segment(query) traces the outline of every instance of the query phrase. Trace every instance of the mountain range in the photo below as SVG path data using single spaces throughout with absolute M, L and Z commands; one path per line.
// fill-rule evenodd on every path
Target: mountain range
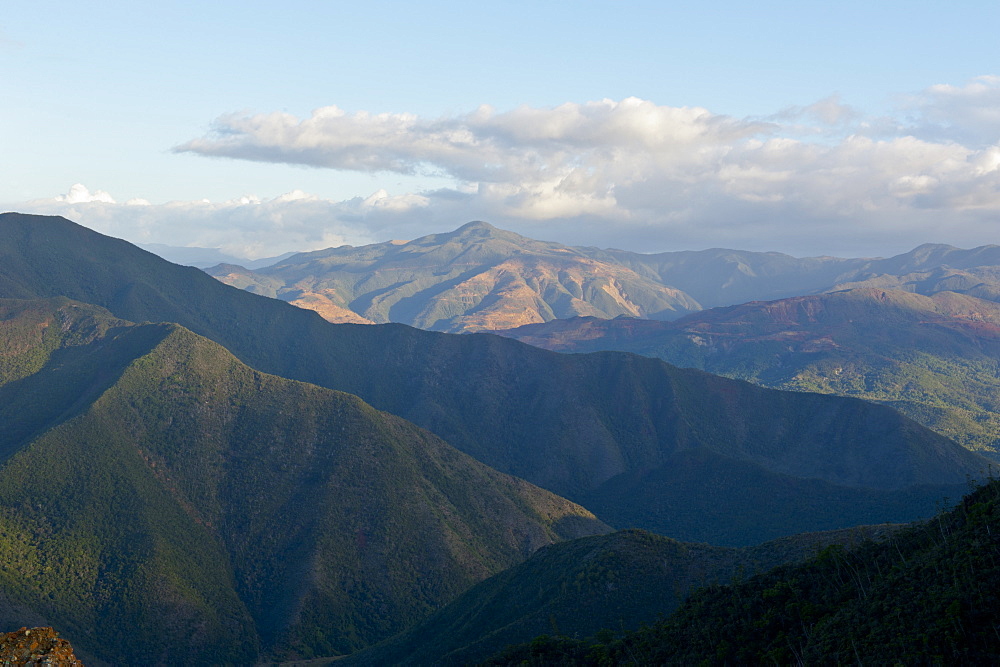
M 673 320 L 693 312 L 757 300 L 769 300 L 862 287 L 904 290 L 928 295 L 947 290 L 990 300 L 1000 299 L 1000 245 L 966 250 L 931 243 L 888 259 L 816 257 L 798 258 L 775 252 L 753 252 L 719 249 L 648 254 L 565 245 L 535 240 L 479 222 L 471 222 L 450 233 L 435 234 L 408 241 L 393 241 L 359 247 L 347 246 L 297 254 L 257 270 L 228 263 L 206 269 L 209 273 L 227 284 L 309 308 L 333 322 L 380 323 L 397 322 L 431 330 L 461 332 L 496 330 L 575 317 L 613 318 L 622 315 L 646 319 Z
M 521 327 L 496 333 L 546 348 L 566 352 L 621 350 L 657 357 L 681 366 L 697 368 L 775 388 L 852 396 L 887 404 L 973 450 L 997 456 L 1000 437 L 1000 304 L 949 290 L 927 296 L 907 291 L 867 287 L 708 310 L 671 322 L 622 319 L 575 318 Z
M 175 266 L 125 243 L 104 237 L 62 219 L 8 214 L 0 217 L 0 294 L 21 299 L 62 296 L 102 306 L 127 321 L 173 321 L 220 344 L 254 369 L 355 394 L 376 407 L 414 422 L 491 467 L 520 477 L 574 501 L 604 507 L 616 527 L 641 527 L 678 537 L 724 544 L 750 544 L 793 532 L 839 528 L 856 523 L 909 520 L 928 513 L 935 501 L 954 492 L 934 485 L 956 485 L 981 474 L 987 461 L 886 408 L 854 399 L 770 390 L 630 354 L 561 355 L 490 334 L 457 336 L 396 325 L 333 325 L 311 312 L 224 285 L 196 269 Z M 801 502 L 746 504 L 764 481 Z M 821 501 L 828 497 L 858 500 L 848 504 L 864 521 L 838 515 Z M 722 517 L 731 511 L 747 520 L 715 524 L 698 519 L 705 512 Z M 717 489 L 712 487 L 735 473 L 736 483 Z M 679 475 L 684 485 L 663 484 Z M 891 503 L 887 494 L 907 501 Z M 643 502 L 630 502 L 627 491 Z
M 208 272 L 228 284 L 315 310 L 332 322 L 401 322 L 425 329 L 456 332 L 508 328 L 522 324 L 579 315 L 673 317 L 701 308 L 695 301 L 678 290 L 660 284 L 620 264 L 591 258 L 584 250 L 531 239 L 496 228 L 484 222 L 472 222 L 451 233 L 431 235 L 407 242 L 393 241 L 356 248 L 349 246 L 298 254 L 256 272 L 226 264 L 210 268 Z
M 3 213 L 0 223 L 0 523 L 0 617 L 10 623 L 57 626 L 87 662 L 210 663 L 341 655 L 373 644 L 420 621 L 482 579 L 517 564 L 546 543 L 634 526 L 685 539 L 739 547 L 798 532 L 925 517 L 982 472 L 988 461 L 890 409 L 856 399 L 768 389 L 624 352 L 563 355 L 490 334 L 454 335 L 400 325 L 331 324 L 313 312 L 222 284 L 195 268 L 176 266 L 123 241 L 106 237 L 59 218 Z
M 312 308 L 331 321 L 402 321 L 422 328 L 477 332 L 493 322 L 496 333 L 562 352 L 629 351 L 775 388 L 830 393 L 885 403 L 975 451 L 995 456 L 1000 444 L 1000 416 L 997 412 L 996 302 L 1000 296 L 1000 245 L 967 250 L 931 243 L 888 259 L 796 258 L 781 254 L 719 250 L 648 254 L 566 246 L 529 239 L 476 221 L 450 233 L 356 248 L 344 247 L 296 255 L 256 272 L 233 266 L 218 266 L 208 271 L 227 283 Z M 673 290 L 674 305 L 668 309 L 647 299 L 650 284 Z M 559 285 L 525 268 L 560 265 Z M 587 266 L 590 284 L 568 268 Z M 625 298 L 608 306 L 608 293 Z

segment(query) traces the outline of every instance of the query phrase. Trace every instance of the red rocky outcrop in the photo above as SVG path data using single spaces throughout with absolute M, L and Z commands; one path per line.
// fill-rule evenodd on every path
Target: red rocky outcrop
M 67 640 L 59 638 L 55 630 L 49 627 L 43 627 L 28 629 L 23 627 L 16 631 L 0 634 L 0 666 L 42 666 L 83 667 L 83 663 L 76 658 L 72 647 Z

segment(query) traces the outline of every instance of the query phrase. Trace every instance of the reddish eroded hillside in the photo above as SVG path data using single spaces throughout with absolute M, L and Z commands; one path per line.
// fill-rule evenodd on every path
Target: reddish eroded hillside
M 27 666 L 41 665 L 67 667 L 83 667 L 83 663 L 76 658 L 70 642 L 59 637 L 57 632 L 50 627 L 27 628 L 23 627 L 18 630 L 0 635 L 0 664 L 6 665 Z

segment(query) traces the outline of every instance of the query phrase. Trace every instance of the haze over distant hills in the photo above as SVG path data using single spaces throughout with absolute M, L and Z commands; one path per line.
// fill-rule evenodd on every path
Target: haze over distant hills
M 483 578 L 521 561 L 542 545 L 615 527 L 644 527 L 675 537 L 724 545 L 746 545 L 798 532 L 925 517 L 981 474 L 988 461 L 884 406 L 844 397 L 773 390 L 619 351 L 567 356 L 489 334 L 453 335 L 399 325 L 330 324 L 315 313 L 223 284 L 195 268 L 174 265 L 129 244 L 97 234 L 61 218 L 0 214 L 0 553 L 0 618 L 32 617 L 31 624 L 59 626 L 87 655 L 110 661 L 215 663 L 341 655 L 370 645 L 422 620 Z M 569 586 L 564 560 L 536 561 L 555 570 L 544 585 Z
M 250 269 L 257 269 L 267 267 L 296 253 L 286 253 L 274 257 L 250 260 L 227 254 L 218 248 L 188 247 L 173 246 L 155 243 L 140 244 L 138 246 L 174 263 L 201 268 L 207 268 L 223 263 L 238 263 Z
M 457 332 L 496 330 L 578 316 L 613 318 L 621 315 L 669 321 L 702 309 L 754 300 L 768 300 L 861 286 L 901 289 L 927 294 L 946 289 L 984 298 L 1000 296 L 1000 245 L 967 250 L 930 244 L 889 259 L 797 258 L 774 252 L 753 252 L 719 249 L 648 254 L 542 242 L 496 228 L 484 222 L 472 222 L 452 232 L 353 248 L 349 246 L 298 254 L 256 270 L 227 263 L 206 270 L 228 284 L 315 310 L 332 322 L 401 322 L 424 329 Z
M 942 496 L 956 496 L 952 486 L 981 473 L 986 461 L 886 408 L 850 399 L 770 390 L 629 354 L 561 355 L 492 335 L 456 336 L 399 326 L 332 325 L 311 312 L 225 286 L 196 269 L 175 266 L 128 244 L 90 232 L 63 219 L 11 214 L 0 216 L 0 295 L 26 299 L 62 295 L 103 306 L 129 321 L 173 321 L 218 342 L 255 369 L 356 394 L 374 406 L 413 421 L 486 464 L 594 508 L 613 525 L 645 527 L 677 537 L 729 544 L 747 544 L 796 532 L 927 516 Z M 782 491 L 761 496 L 765 488 Z
M 757 253 L 718 249 L 645 255 L 626 251 L 571 247 L 529 239 L 476 221 L 451 232 L 414 240 L 303 253 L 256 272 L 229 265 L 208 270 L 225 282 L 316 310 L 329 320 L 341 322 L 402 321 L 424 328 L 476 332 L 492 322 L 500 334 L 559 351 L 625 350 L 658 357 L 681 366 L 689 366 L 782 389 L 821 391 L 885 402 L 971 448 L 993 453 L 1000 442 L 1000 417 L 996 413 L 997 356 L 992 341 L 995 304 L 982 302 L 1000 300 L 1000 245 L 965 250 L 927 243 L 907 253 L 886 259 L 795 258 L 777 253 Z M 686 310 L 779 298 L 797 300 L 780 307 L 743 306 L 723 332 L 719 314 L 690 314 L 681 320 L 688 334 L 668 343 L 664 338 L 679 330 L 667 322 L 600 322 L 622 316 L 653 320 L 676 320 Z M 648 301 L 650 285 L 671 290 L 672 308 Z M 563 267 L 543 280 L 526 267 Z M 823 310 L 823 315 L 790 316 L 787 309 Z M 845 298 L 821 295 L 856 289 L 847 309 Z M 877 289 L 888 297 L 865 300 L 863 288 Z M 948 293 L 931 305 L 913 297 Z M 765 312 L 779 313 L 777 321 L 765 325 Z M 513 330 L 504 329 L 521 320 L 535 321 Z M 951 322 L 931 332 L 929 322 Z M 762 314 L 747 318 L 755 308 Z

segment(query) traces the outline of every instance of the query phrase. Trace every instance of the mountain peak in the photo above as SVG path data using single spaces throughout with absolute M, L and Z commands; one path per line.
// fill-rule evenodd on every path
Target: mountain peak
M 949 244 L 935 243 L 925 243 L 919 245 L 912 250 L 911 253 L 948 250 L 958 250 L 958 248 Z
M 471 221 L 461 226 L 454 231 L 457 233 L 484 232 L 494 233 L 500 230 L 494 226 L 484 221 Z
M 529 246 L 544 245 L 544 243 L 498 227 L 484 221 L 470 221 L 452 231 L 433 234 L 421 237 L 411 242 L 414 247 L 425 247 L 451 243 L 457 243 L 464 246 L 469 245 L 477 246 L 483 244 L 492 245 L 494 241 L 513 245 L 523 249 Z

